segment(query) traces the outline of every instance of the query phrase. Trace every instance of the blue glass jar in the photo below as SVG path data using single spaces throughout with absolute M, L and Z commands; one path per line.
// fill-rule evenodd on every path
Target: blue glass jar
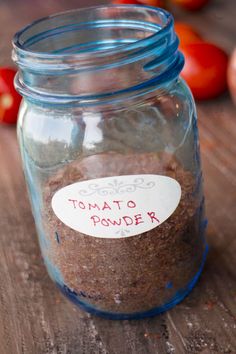
M 14 39 L 13 58 L 19 68 L 15 83 L 23 98 L 18 121 L 18 133 L 24 169 L 42 253 L 49 275 L 65 295 L 82 308 L 92 313 L 112 319 L 142 318 L 163 312 L 181 301 L 192 289 L 202 270 L 207 251 L 204 235 L 206 223 L 204 215 L 204 203 L 195 105 L 190 91 L 179 75 L 184 64 L 183 56 L 178 50 L 178 41 L 173 28 L 173 18 L 169 13 L 161 9 L 139 6 L 102 6 L 68 12 L 39 20 L 17 33 Z

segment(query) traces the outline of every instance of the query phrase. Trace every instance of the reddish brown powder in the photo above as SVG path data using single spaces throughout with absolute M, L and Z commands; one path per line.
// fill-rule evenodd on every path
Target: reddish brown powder
M 44 202 L 46 206 L 43 217 L 46 236 L 51 240 L 47 255 L 60 271 L 68 288 L 77 293 L 81 300 L 104 311 L 123 313 L 146 311 L 161 306 L 170 301 L 177 291 L 183 289 L 199 270 L 202 259 L 204 246 L 200 230 L 199 209 L 201 192 L 197 193 L 195 180 L 190 172 L 183 169 L 174 157 L 168 154 L 157 154 L 153 153 L 124 155 L 113 153 L 109 153 L 88 157 L 68 164 L 51 177 L 44 186 Z M 164 223 L 152 230 L 140 235 L 117 239 L 107 239 L 93 237 L 74 231 L 61 222 L 55 215 L 51 207 L 51 200 L 56 191 L 67 185 L 80 181 L 104 177 L 134 174 L 153 174 L 164 175 L 174 178 L 180 183 L 182 190 L 181 201 L 175 212 Z M 55 231 L 60 237 L 60 242 L 55 241 Z

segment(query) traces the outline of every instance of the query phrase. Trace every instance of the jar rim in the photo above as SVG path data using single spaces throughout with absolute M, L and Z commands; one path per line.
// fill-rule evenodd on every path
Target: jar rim
M 117 98 L 121 99 L 137 95 L 142 95 L 149 90 L 153 90 L 177 78 L 183 66 L 183 57 L 178 50 L 179 42 L 174 31 L 174 21 L 172 15 L 166 10 L 151 6 L 129 5 L 101 5 L 62 12 L 35 21 L 16 33 L 13 40 L 13 52 L 12 57 L 20 69 L 15 80 L 15 86 L 22 96 L 27 97 L 31 100 L 53 104 L 95 104 Z M 106 74 L 107 79 L 103 80 Z
M 145 42 L 159 38 L 162 33 L 166 31 L 172 26 L 173 22 L 173 16 L 167 11 L 161 8 L 145 5 L 124 5 L 101 5 L 69 10 L 57 13 L 47 16 L 43 17 L 32 22 L 17 32 L 15 34 L 12 41 L 13 47 L 16 52 L 21 55 L 29 55 L 32 57 L 42 58 L 55 59 L 62 57 L 77 59 L 86 56 L 86 54 L 80 53 L 58 53 L 53 53 L 42 51 L 32 50 L 28 48 L 26 44 L 22 40 L 22 36 L 27 34 L 27 32 L 37 25 L 42 23 L 45 21 L 51 21 L 59 18 L 65 15 L 72 15 L 76 13 L 79 13 L 105 9 L 109 8 L 120 9 L 135 9 L 136 12 L 143 11 L 147 11 L 151 12 L 160 16 L 160 13 L 166 21 L 161 27 L 156 26 L 156 32 L 147 37 L 139 39 L 133 43 L 127 43 L 114 49 L 109 51 L 109 55 L 113 55 L 117 53 L 128 52 L 126 51 L 132 49 L 138 44 L 145 45 Z M 107 52 L 106 50 L 95 54 L 101 57 L 104 53 L 106 56 Z

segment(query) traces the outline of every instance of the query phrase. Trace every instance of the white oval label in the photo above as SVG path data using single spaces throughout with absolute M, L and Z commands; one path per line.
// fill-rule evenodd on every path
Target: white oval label
M 157 175 L 131 175 L 127 176 L 118 176 L 96 179 L 75 183 L 67 186 L 57 191 L 52 199 L 52 207 L 55 214 L 64 224 L 75 230 L 87 235 L 102 238 L 120 238 L 134 236 L 148 231 L 160 225 L 172 215 L 179 203 L 181 196 L 181 185 L 174 179 L 169 177 Z

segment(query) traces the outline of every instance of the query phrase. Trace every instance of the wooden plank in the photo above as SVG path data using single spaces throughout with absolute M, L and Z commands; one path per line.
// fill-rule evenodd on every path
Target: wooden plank
M 84 354 L 104 353 L 113 354 L 156 354 L 236 353 L 236 261 L 235 257 L 236 247 L 236 225 L 234 221 L 236 212 L 236 167 L 235 140 L 236 136 L 235 109 L 227 95 L 219 99 L 198 105 L 201 141 L 209 226 L 208 234 L 210 251 L 206 267 L 198 284 L 186 300 L 167 313 L 157 317 L 140 321 L 109 321 L 94 317 L 76 308 L 62 297 L 47 275 L 39 250 L 36 233 L 26 193 L 14 127 L 0 126 L 0 275 L 0 354 L 43 354 L 47 353 Z M 0 1 L 0 16 L 2 40 L 0 44 L 0 64 L 10 65 L 10 40 L 14 32 L 35 18 L 77 6 L 78 1 L 55 0 L 34 2 L 27 0 L 21 2 L 15 1 Z M 189 22 L 194 23 L 208 32 L 212 39 L 223 41 L 226 35 L 225 46 L 229 51 L 233 46 L 235 32 L 233 11 L 236 7 L 230 0 L 222 2 L 218 0 L 212 10 L 209 6 L 202 14 L 188 16 Z M 180 18 L 186 18 L 186 13 L 179 11 Z M 214 33 L 209 29 L 220 24 Z

